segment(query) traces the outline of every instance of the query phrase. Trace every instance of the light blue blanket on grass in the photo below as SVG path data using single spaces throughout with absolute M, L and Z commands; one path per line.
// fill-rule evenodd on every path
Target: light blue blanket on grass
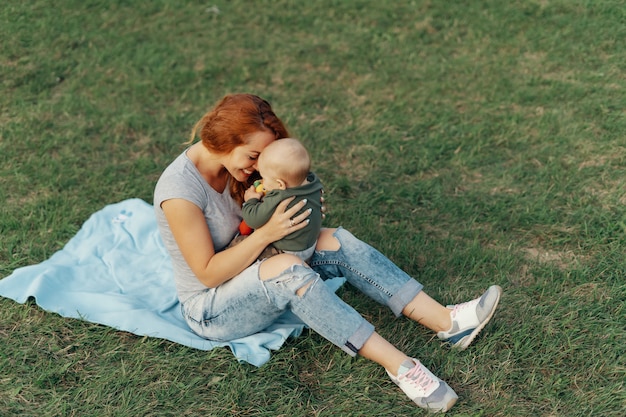
M 270 350 L 278 350 L 288 337 L 298 337 L 305 326 L 297 317 L 290 313 L 285 314 L 271 326 L 259 333 L 225 343 L 214 342 L 199 337 L 189 330 L 182 316 L 176 294 L 170 258 L 160 238 L 152 206 L 141 199 L 130 199 L 105 207 L 92 215 L 64 248 L 42 263 L 17 269 L 9 276 L 0 281 L 0 295 L 23 304 L 32 296 L 40 307 L 65 317 L 78 318 L 140 335 L 161 338 L 202 350 L 208 350 L 218 347 L 229 347 L 238 360 L 260 366 L 270 359 Z M 343 278 L 337 278 L 326 282 L 335 290 L 344 282 Z

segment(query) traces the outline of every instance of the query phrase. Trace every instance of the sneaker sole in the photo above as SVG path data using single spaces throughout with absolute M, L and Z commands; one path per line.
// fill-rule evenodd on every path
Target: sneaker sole
M 440 413 L 444 413 L 450 410 L 456 403 L 458 399 L 459 398 L 452 398 L 444 407 L 440 408 L 423 408 L 425 410 L 429 412 L 430 413 L 436 414 Z M 422 406 L 414 402 L 416 404 L 421 408 L 423 407 Z
M 475 328 L 471 333 L 456 344 L 452 346 L 455 349 L 461 351 L 467 349 L 476 337 L 489 322 L 493 316 L 496 310 L 500 300 L 502 293 L 502 287 L 495 285 L 494 286 L 497 290 L 498 295 L 496 300 L 489 314 L 486 319 Z
M 457 403 L 458 398 L 452 398 L 445 407 L 438 411 L 434 411 L 437 412 L 446 412 L 455 405 L 456 401 Z

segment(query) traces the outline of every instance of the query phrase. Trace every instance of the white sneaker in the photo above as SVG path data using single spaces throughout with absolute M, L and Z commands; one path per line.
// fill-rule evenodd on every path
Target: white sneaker
M 482 330 L 492 317 L 495 311 L 502 293 L 502 289 L 498 285 L 493 285 L 480 297 L 468 302 L 447 307 L 452 309 L 451 315 L 452 325 L 450 330 L 443 332 L 438 332 L 438 337 L 448 343 L 454 348 L 461 350 L 466 349 L 478 334 Z
M 454 405 L 458 398 L 457 394 L 443 381 L 430 372 L 421 362 L 415 359 L 411 359 L 402 363 L 397 377 L 393 376 L 388 370 L 387 372 L 392 381 L 401 388 L 404 393 L 414 402 L 420 407 L 435 412 L 444 412 L 450 409 Z

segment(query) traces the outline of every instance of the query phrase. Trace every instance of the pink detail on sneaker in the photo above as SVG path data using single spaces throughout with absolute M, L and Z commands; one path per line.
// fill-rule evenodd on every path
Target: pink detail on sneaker
M 470 307 L 475 307 L 478 303 L 480 301 L 480 297 L 476 299 L 462 303 L 452 306 L 451 317 L 454 318 L 456 317 L 457 313 L 461 312 L 466 309 Z
M 410 369 L 406 372 L 398 376 L 398 380 L 411 384 L 417 387 L 424 392 L 423 396 L 427 396 L 431 394 L 439 385 L 438 380 L 433 379 L 432 375 L 421 365 L 419 361 L 416 361 L 416 365 Z

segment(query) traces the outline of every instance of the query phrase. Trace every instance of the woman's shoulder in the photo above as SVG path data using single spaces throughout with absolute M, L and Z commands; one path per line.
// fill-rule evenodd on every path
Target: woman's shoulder
M 180 198 L 190 200 L 196 203 L 199 203 L 207 198 L 207 193 L 201 177 L 192 161 L 186 155 L 184 151 L 175 159 L 168 166 L 161 175 L 155 187 L 155 202 L 161 202 L 167 199 Z

